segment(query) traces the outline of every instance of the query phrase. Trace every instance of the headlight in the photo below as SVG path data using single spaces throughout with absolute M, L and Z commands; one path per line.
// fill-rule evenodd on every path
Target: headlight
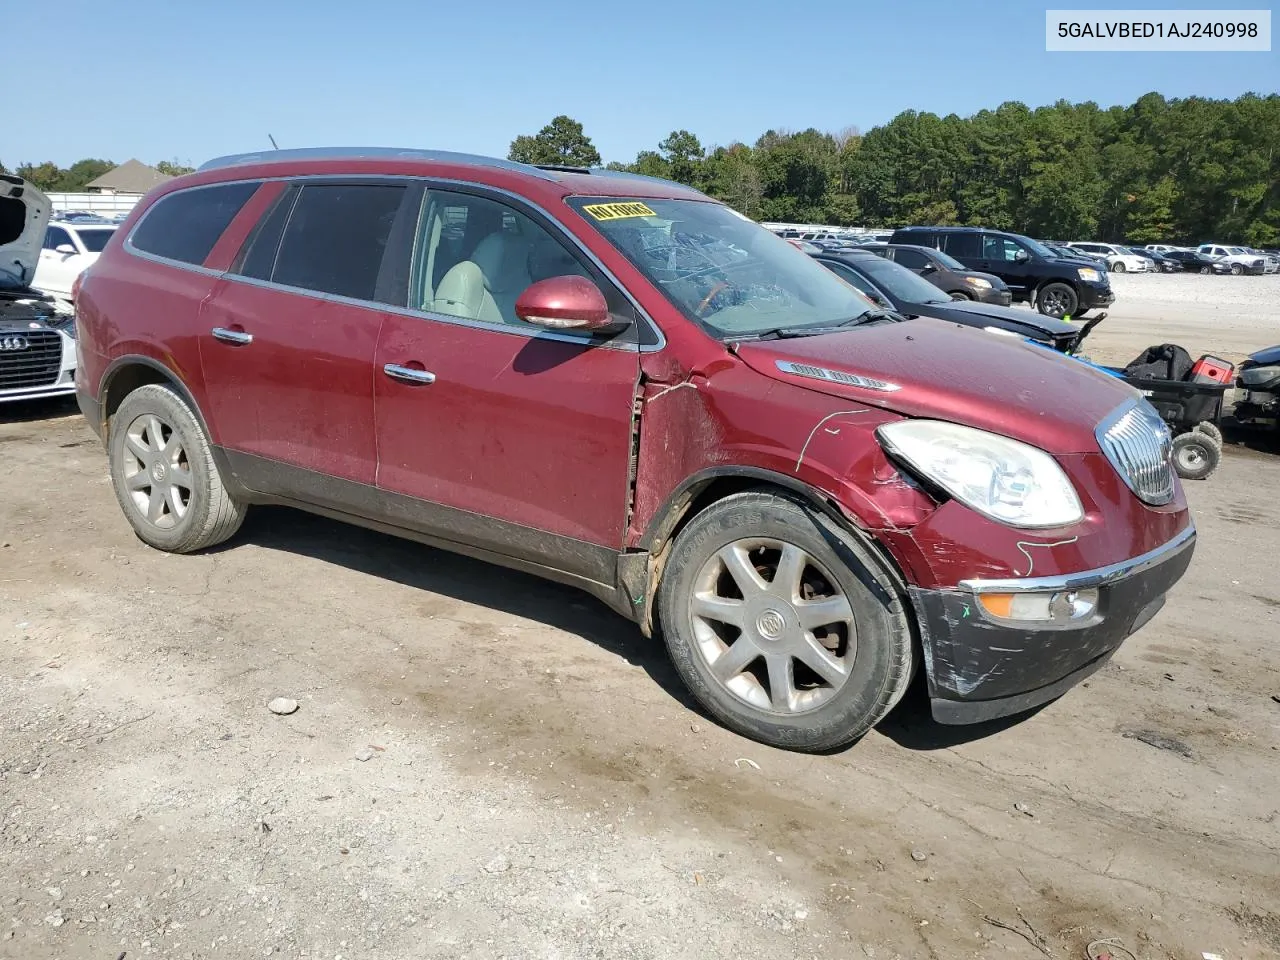
M 1032 446 L 992 433 L 950 423 L 930 420 L 908 420 L 881 426 L 876 434 L 887 451 L 956 499 L 992 519 L 1017 527 L 1055 527 L 1075 523 L 1083 518 L 1083 510 L 1069 479 L 1050 455 Z
M 1097 282 L 1101 276 L 1095 268 L 1082 267 L 1077 270 L 1080 279 L 1089 282 Z
M 966 277 L 964 279 L 967 284 L 976 288 L 985 290 L 991 288 L 991 283 L 986 279 L 975 277 Z
M 1280 376 L 1280 365 L 1272 365 L 1249 368 L 1240 372 L 1240 381 L 1247 386 L 1260 386 Z

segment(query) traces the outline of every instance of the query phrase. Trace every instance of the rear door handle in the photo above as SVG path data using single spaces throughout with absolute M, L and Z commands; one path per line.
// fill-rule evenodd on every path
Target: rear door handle
M 435 383 L 435 375 L 428 371 L 395 364 L 386 364 L 383 369 L 385 374 L 395 380 L 410 384 L 419 385 Z
M 253 335 L 247 332 L 219 327 L 214 327 L 211 332 L 213 337 L 218 340 L 237 345 L 247 345 L 253 343 Z

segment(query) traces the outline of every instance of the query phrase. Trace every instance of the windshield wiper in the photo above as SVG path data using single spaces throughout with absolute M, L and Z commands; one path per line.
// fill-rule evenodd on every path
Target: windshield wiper
M 775 340 L 824 335 L 864 324 L 886 320 L 895 321 L 901 319 L 898 314 L 884 310 L 870 310 L 863 313 L 832 324 L 825 324 L 818 326 L 794 327 L 781 327 L 726 337 L 727 342 L 742 340 Z

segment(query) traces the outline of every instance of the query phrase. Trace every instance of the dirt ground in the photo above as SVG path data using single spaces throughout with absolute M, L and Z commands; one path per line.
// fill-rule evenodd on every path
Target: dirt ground
M 259 508 L 225 549 L 190 557 L 162 555 L 134 539 L 111 494 L 102 450 L 71 404 L 0 407 L 0 957 L 20 960 L 141 957 L 495 958 L 1082 958 L 1090 941 L 1116 937 L 1135 959 L 1280 956 L 1280 581 L 1275 574 L 1280 456 L 1235 444 L 1212 479 L 1188 487 L 1201 537 L 1193 566 L 1163 612 L 1090 681 L 1032 716 L 970 729 L 935 726 L 919 689 L 875 732 L 846 752 L 811 758 L 764 748 L 721 730 L 691 707 L 661 651 L 591 598 L 535 579 L 290 511 Z M 1279 340 L 1274 296 L 1245 330 L 1190 301 L 1143 299 L 1128 289 L 1201 278 L 1126 277 L 1121 303 L 1100 329 L 1095 355 L 1120 361 L 1163 339 L 1234 356 Z M 265 705 L 276 695 L 298 699 L 297 713 L 277 717 Z M 1226 288 L 1274 278 L 1220 278 Z

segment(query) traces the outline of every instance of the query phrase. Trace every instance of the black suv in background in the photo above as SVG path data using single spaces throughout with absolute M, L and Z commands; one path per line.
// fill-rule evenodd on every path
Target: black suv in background
M 1115 301 L 1105 267 L 1089 258 L 1062 258 L 1037 241 L 1017 234 L 977 227 L 912 227 L 896 229 L 891 240 L 892 245 L 911 244 L 940 249 L 970 269 L 996 275 L 1009 286 L 1014 300 L 1028 302 L 1046 316 L 1079 318 L 1088 310 L 1107 307 Z
M 895 262 L 924 278 L 954 299 L 971 300 L 1008 307 L 1012 298 L 1011 292 L 1005 282 L 995 275 L 971 270 L 941 250 L 930 247 L 873 243 L 864 245 L 859 249 L 868 250 Z

